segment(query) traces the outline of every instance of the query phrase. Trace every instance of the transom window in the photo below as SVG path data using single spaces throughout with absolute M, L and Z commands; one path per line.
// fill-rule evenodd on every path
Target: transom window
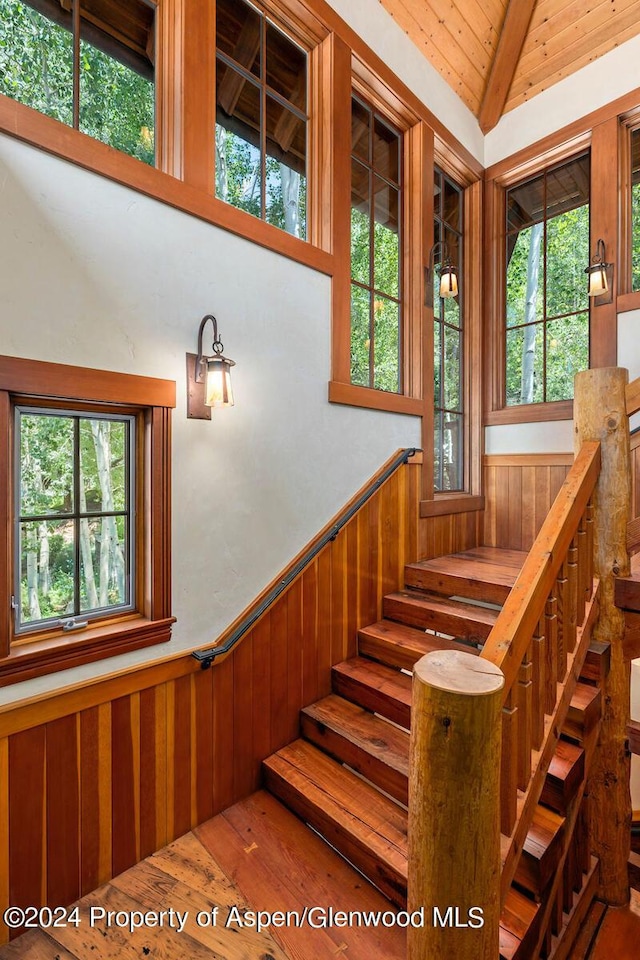
M 351 207 L 351 382 L 356 385 L 397 393 L 402 392 L 401 359 L 402 280 L 401 275 L 402 251 L 401 237 L 402 185 L 402 135 L 369 106 L 354 96 L 352 103 Z
M 506 195 L 506 404 L 511 405 L 572 399 L 574 374 L 589 367 L 589 312 L 585 266 L 589 261 L 589 190 L 590 162 L 588 154 L 549 168 L 542 174 L 510 188 Z
M 243 0 L 216 0 L 217 63 L 216 68 L 216 176 L 215 189 L 217 197 L 298 237 L 306 239 L 307 77 L 307 53 L 281 31 L 259 10 Z
M 435 491 L 463 490 L 464 485 L 463 330 L 463 243 L 463 191 L 436 167 L 434 174 L 434 239 L 436 255 L 433 275 L 434 295 L 434 486 Z M 448 258 L 458 269 L 458 297 L 440 297 L 440 278 L 445 252 Z
M 0 0 L 0 92 L 101 141 L 153 165 L 155 160 L 154 141 L 155 118 L 154 67 L 155 5 L 143 0 L 13 0 Z
M 15 609 L 17 634 L 52 624 L 71 630 L 100 615 L 133 608 L 132 577 L 135 561 L 135 420 L 134 416 L 73 412 L 19 406 L 15 407 L 16 467 L 15 543 L 17 547 Z

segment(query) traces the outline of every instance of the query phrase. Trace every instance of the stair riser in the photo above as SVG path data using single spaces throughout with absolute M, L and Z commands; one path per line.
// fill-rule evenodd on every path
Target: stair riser
M 440 632 L 452 637 L 465 637 L 474 642 L 481 642 L 488 636 L 491 629 L 490 625 L 476 622 L 470 622 L 467 617 L 460 617 L 429 608 L 410 598 L 402 598 L 396 595 L 383 597 L 383 616 L 406 625 L 436 632 Z
M 406 908 L 406 876 L 399 873 L 377 859 L 350 834 L 328 817 L 314 803 L 309 803 L 307 797 L 266 765 L 264 773 L 266 787 L 304 821 L 308 823 L 316 830 L 350 862 L 354 865 L 400 909 Z
M 390 766 L 381 758 L 373 755 L 352 742 L 345 736 L 341 736 L 339 732 L 315 721 L 303 713 L 301 715 L 301 730 L 303 737 L 336 759 L 355 770 L 380 789 L 405 805 L 408 801 L 408 779 L 407 774 Z
M 439 594 L 448 597 L 456 596 L 498 604 L 503 604 L 510 591 L 511 587 L 467 579 L 463 577 L 413 569 L 409 566 L 405 571 L 405 585 L 409 587 Z
M 384 691 L 379 690 L 359 682 L 354 678 L 332 671 L 332 690 L 337 694 L 408 729 L 410 725 L 411 710 L 410 705 L 395 698 Z

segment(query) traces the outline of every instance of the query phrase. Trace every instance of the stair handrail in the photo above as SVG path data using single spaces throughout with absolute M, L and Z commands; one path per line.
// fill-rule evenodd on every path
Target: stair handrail
M 626 385 L 625 393 L 626 407 L 626 412 L 629 417 L 640 411 L 640 376 Z
M 551 508 L 485 643 L 481 656 L 498 666 L 505 674 L 505 686 L 503 692 L 503 703 L 507 700 L 535 628 L 543 614 L 547 598 L 578 528 L 580 520 L 592 496 L 599 475 L 601 459 L 599 442 L 590 441 L 583 444 Z
M 192 651 L 191 656 L 200 663 L 202 669 L 210 668 L 215 659 L 230 652 L 242 638 L 268 610 L 280 596 L 302 573 L 328 543 L 336 539 L 341 530 L 391 476 L 421 450 L 415 447 L 408 447 L 400 450 L 366 483 L 341 511 L 329 523 L 313 542 L 310 547 L 294 560 L 284 576 L 280 578 L 230 627 L 228 632 L 217 645 L 206 649 Z

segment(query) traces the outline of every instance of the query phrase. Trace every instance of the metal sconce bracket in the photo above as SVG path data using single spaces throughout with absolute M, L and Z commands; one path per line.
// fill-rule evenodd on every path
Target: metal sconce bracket
M 187 352 L 186 357 L 187 383 L 187 418 L 192 419 L 202 419 L 211 420 L 211 407 L 205 404 L 205 382 L 201 376 L 199 380 L 196 376 L 196 368 L 199 362 L 197 354 Z

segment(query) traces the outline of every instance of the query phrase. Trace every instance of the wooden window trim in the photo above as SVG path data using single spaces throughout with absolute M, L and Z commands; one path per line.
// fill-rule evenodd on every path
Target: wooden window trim
M 486 337 L 484 347 L 485 383 L 484 406 L 484 426 L 563 420 L 573 418 L 573 400 L 567 400 L 507 406 L 505 396 L 505 349 L 504 334 L 505 298 L 504 280 L 506 268 L 504 236 L 505 232 L 505 199 L 507 190 L 522 180 L 534 177 L 549 167 L 568 160 L 586 150 L 590 150 L 590 248 L 594 245 L 594 236 L 610 235 L 611 226 L 606 227 L 599 214 L 594 215 L 594 193 L 601 208 L 605 205 L 599 199 L 604 194 L 596 173 L 611 135 L 611 120 L 606 120 L 601 128 L 582 130 L 568 140 L 559 135 L 540 142 L 538 151 L 535 145 L 513 156 L 511 165 L 507 160 L 493 169 L 498 175 L 485 181 L 484 236 L 491 239 L 491 249 L 485 252 L 484 300 Z M 589 331 L 590 367 L 615 365 L 615 358 L 611 360 L 611 342 L 615 351 L 615 336 L 611 340 L 611 316 L 615 324 L 615 296 L 612 312 L 589 304 Z
M 334 69 L 334 90 L 339 92 L 340 102 L 334 104 L 336 138 L 348 157 L 351 153 L 351 97 L 353 91 L 402 133 L 403 170 L 402 175 L 402 272 L 403 276 L 402 343 L 402 392 L 396 394 L 351 383 L 350 366 L 351 320 L 350 302 L 351 290 L 350 253 L 351 165 L 342 163 L 335 169 L 334 190 L 333 247 L 336 254 L 332 291 L 332 377 L 329 383 L 329 401 L 384 411 L 409 413 L 420 416 L 424 413 L 422 375 L 422 348 L 424 313 L 424 278 L 426 231 L 424 204 L 426 185 L 431 175 L 429 142 L 434 135 L 399 98 L 391 93 L 373 72 L 343 44 L 335 46 Z
M 171 475 L 171 410 L 175 405 L 175 382 L 12 357 L 0 357 L 0 462 L 11 472 L 14 458 L 12 447 L 12 404 L 15 397 L 45 399 L 51 404 L 56 401 L 129 405 L 138 411 L 143 433 L 138 449 L 142 459 L 142 509 L 139 513 L 137 537 L 139 572 L 136 585 L 137 612 L 114 615 L 77 634 L 61 636 L 59 631 L 46 630 L 12 643 L 13 621 L 10 599 L 13 592 L 13 474 L 6 471 L 0 489 L 0 528 L 7 531 L 4 548 L 0 550 L 0 686 L 111 656 L 169 640 L 174 619 L 171 615 L 171 540 L 170 517 Z
M 476 177 L 474 170 L 463 163 L 441 139 L 436 138 L 433 146 L 431 169 L 436 165 L 463 189 L 464 216 L 463 239 L 464 288 L 463 349 L 466 360 L 463 370 L 464 450 L 464 490 L 454 492 L 441 492 L 434 489 L 433 466 L 434 411 L 432 396 L 425 396 L 422 438 L 424 457 L 421 506 L 421 516 L 426 517 L 481 509 L 482 479 L 481 457 L 483 448 L 482 427 L 483 338 L 482 319 L 478 306 L 482 301 L 484 276 L 483 265 L 484 258 L 482 242 L 483 220 L 483 182 Z M 424 375 L 426 384 L 433 382 L 434 370 L 433 347 L 433 314 L 428 310 L 428 321 L 424 338 Z M 426 196 L 425 215 L 428 219 L 428 244 L 426 248 L 426 263 L 433 240 L 433 188 L 431 175 Z
M 631 204 L 632 190 L 631 175 L 631 135 L 640 131 L 640 105 L 634 110 L 629 111 L 620 118 L 619 143 L 620 224 L 619 237 L 620 246 L 618 262 L 618 312 L 640 308 L 640 290 L 633 291 L 631 262 L 632 256 L 632 227 Z

